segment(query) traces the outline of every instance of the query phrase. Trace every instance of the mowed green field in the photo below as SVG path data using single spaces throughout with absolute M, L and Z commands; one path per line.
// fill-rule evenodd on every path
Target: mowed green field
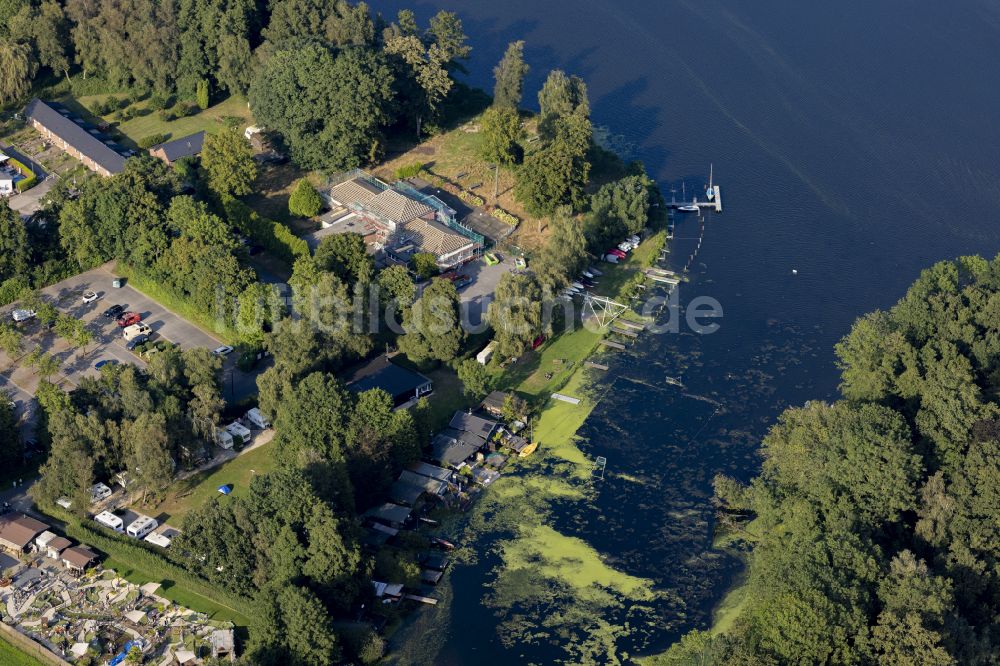
M 136 144 L 145 137 L 160 134 L 168 134 L 168 140 L 179 138 L 204 130 L 210 133 L 215 133 L 224 127 L 223 119 L 227 117 L 240 118 L 239 129 L 252 124 L 252 116 L 244 97 L 232 96 L 196 114 L 169 122 L 162 120 L 156 111 L 120 123 L 117 128 Z M 88 108 L 96 101 L 109 97 L 109 95 L 97 95 L 78 98 L 79 103 Z M 137 103 L 137 108 L 145 108 L 149 101 Z M 103 117 L 111 123 L 111 115 Z
M 7 666 L 46 666 L 43 662 L 28 654 L 2 639 L 0 639 L 0 664 Z
M 172 525 L 180 527 L 181 520 L 187 513 L 209 501 L 226 501 L 232 497 L 246 494 L 252 477 L 272 471 L 276 465 L 272 455 L 272 443 L 267 443 L 235 458 L 215 469 L 204 472 L 174 484 L 167 490 L 166 499 L 151 511 L 144 508 L 143 511 L 155 516 L 164 514 Z M 227 497 L 218 492 L 218 487 L 225 484 L 232 484 L 234 493 Z

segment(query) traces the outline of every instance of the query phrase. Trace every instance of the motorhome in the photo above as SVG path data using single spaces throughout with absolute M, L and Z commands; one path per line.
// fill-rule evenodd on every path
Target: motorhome
M 146 516 L 140 515 L 127 527 L 126 532 L 129 536 L 140 539 L 143 538 L 159 526 L 156 519 Z
M 108 498 L 112 495 L 112 489 L 106 485 L 100 482 L 93 485 L 90 490 L 91 502 L 96 503 Z
M 232 449 L 234 445 L 233 437 L 230 433 L 221 428 L 216 430 L 216 444 L 223 449 Z
M 237 446 L 242 447 L 250 442 L 252 435 L 251 431 L 240 423 L 237 421 L 226 426 L 224 430 L 231 435 L 233 443 Z
M 124 532 L 124 524 L 122 519 L 111 512 L 103 511 L 94 517 L 95 521 L 103 526 L 118 532 Z
M 143 323 L 138 323 L 124 328 L 122 333 L 123 337 L 126 341 L 130 341 L 135 338 L 141 335 L 149 335 L 153 330 L 147 325 Z
M 271 427 L 269 420 L 261 413 L 259 409 L 255 407 L 249 410 L 244 417 L 244 421 L 259 429 L 266 429 Z
M 169 548 L 173 540 L 169 537 L 160 533 L 150 533 L 143 539 L 147 542 L 163 548 Z

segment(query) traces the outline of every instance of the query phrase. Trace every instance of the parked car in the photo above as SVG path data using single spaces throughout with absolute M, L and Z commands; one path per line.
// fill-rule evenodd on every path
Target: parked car
M 626 253 L 634 249 L 633 245 L 627 241 L 620 243 L 617 247 L 618 249 Z
M 99 296 L 96 291 L 90 290 L 86 290 L 83 294 L 82 300 L 84 304 L 89 304 L 94 302 L 98 300 Z
M 612 254 L 616 256 L 620 259 L 624 259 L 628 256 L 625 252 L 617 248 L 614 248 L 610 250 L 609 249 L 608 254 Z
M 227 345 L 223 345 L 213 350 L 213 354 L 224 357 L 228 355 L 233 352 L 233 347 Z
M 492 266 L 498 264 L 501 260 L 500 256 L 495 253 L 491 252 L 486 254 L 484 258 L 487 264 Z
M 140 334 L 130 340 L 126 343 L 126 347 L 129 351 L 133 351 L 137 346 L 143 344 L 149 340 L 149 334 Z
M 142 320 L 141 314 L 134 312 L 126 312 L 119 317 L 117 321 L 117 325 L 122 328 L 128 327 L 138 323 Z
M 96 370 L 100 370 L 103 367 L 107 365 L 114 365 L 118 364 L 118 361 L 114 359 L 105 359 L 96 363 L 94 367 Z
M 33 310 L 25 309 L 17 309 L 12 312 L 12 317 L 15 322 L 23 322 L 31 319 L 35 317 L 37 313 Z
M 119 304 L 115 304 L 110 307 L 104 311 L 103 316 L 109 319 L 118 317 L 125 309 L 124 305 Z

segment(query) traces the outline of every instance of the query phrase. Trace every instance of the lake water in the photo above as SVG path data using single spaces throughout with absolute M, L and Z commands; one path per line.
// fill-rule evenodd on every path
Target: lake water
M 595 124 L 605 129 L 612 145 L 643 162 L 664 189 L 703 186 L 712 162 L 726 212 L 708 216 L 703 244 L 681 293 L 682 304 L 697 295 L 713 296 L 726 313 L 716 335 L 650 335 L 614 362 L 602 388 L 605 397 L 582 430 L 586 455 L 608 457 L 608 475 L 587 507 L 557 527 L 585 540 L 618 569 L 653 580 L 672 596 L 654 609 L 664 620 L 617 637 L 617 649 L 640 655 L 661 650 L 690 628 L 704 627 L 739 567 L 732 559 L 711 551 L 710 479 L 717 471 L 749 479 L 758 468 L 757 444 L 781 408 L 836 396 L 837 377 L 832 347 L 859 314 L 894 303 L 923 268 L 938 260 L 975 252 L 993 257 L 1000 249 L 1000 124 L 994 121 L 1000 105 L 1000 5 L 989 0 L 804 3 L 770 0 L 669 0 L 638 2 L 437 0 L 414 7 L 423 19 L 441 7 L 460 13 L 475 50 L 468 66 L 470 83 L 491 88 L 493 66 L 510 40 L 526 39 L 528 107 L 551 67 L 579 75 L 587 81 Z M 499 616 L 481 604 L 495 559 L 485 558 L 479 565 L 457 570 L 446 640 L 434 659 L 439 663 L 542 663 L 563 655 L 558 639 L 505 651 L 494 639 Z M 698 223 L 687 219 L 678 226 L 674 264 L 685 263 Z M 388 15 L 408 3 L 374 3 Z M 665 377 L 682 377 L 684 389 L 664 382 Z

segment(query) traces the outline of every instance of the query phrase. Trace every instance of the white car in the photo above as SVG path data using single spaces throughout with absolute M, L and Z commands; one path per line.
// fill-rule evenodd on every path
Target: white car
M 83 294 L 82 300 L 84 304 L 89 304 L 95 302 L 99 297 L 96 291 L 90 290 L 86 290 Z
M 223 345 L 213 350 L 213 354 L 224 357 L 228 355 L 233 352 L 233 347 L 227 345 Z
M 35 317 L 37 313 L 33 310 L 22 309 L 18 309 L 13 311 L 12 315 L 14 322 L 21 322 L 26 321 Z

